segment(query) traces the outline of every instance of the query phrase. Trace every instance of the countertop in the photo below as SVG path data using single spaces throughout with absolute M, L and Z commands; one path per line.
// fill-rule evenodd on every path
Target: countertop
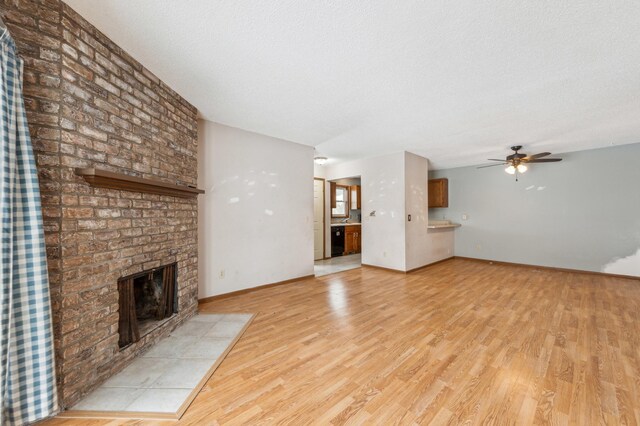
M 463 225 L 456 223 L 433 223 L 435 224 L 430 224 L 426 227 L 429 229 L 444 229 L 461 227 Z M 343 226 L 361 226 L 361 223 L 333 223 L 332 222 L 331 227 Z
M 459 227 L 463 226 L 462 225 L 457 223 L 448 223 L 446 224 L 442 223 L 440 224 L 428 224 L 427 228 L 430 229 L 451 229 Z

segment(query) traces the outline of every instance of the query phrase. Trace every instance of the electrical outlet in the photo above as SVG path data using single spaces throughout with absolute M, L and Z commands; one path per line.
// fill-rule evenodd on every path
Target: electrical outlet
M 468 220 L 468 214 L 464 213 L 466 214 L 462 214 L 462 220 L 464 221 Z
M 225 277 L 225 270 L 223 269 L 221 270 L 220 270 L 219 274 L 219 278 L 222 279 L 226 278 Z

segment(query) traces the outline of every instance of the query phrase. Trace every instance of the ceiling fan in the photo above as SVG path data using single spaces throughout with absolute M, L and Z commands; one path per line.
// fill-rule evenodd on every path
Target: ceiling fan
M 523 148 L 519 146 L 512 146 L 511 148 L 514 152 L 514 154 L 508 155 L 504 160 L 500 159 L 489 159 L 489 161 L 497 161 L 501 163 L 477 167 L 482 168 L 508 165 L 504 170 L 509 174 L 516 174 L 516 182 L 518 179 L 517 174 L 526 172 L 528 168 L 527 169 L 526 163 L 545 163 L 562 161 L 562 158 L 541 158 L 552 154 L 549 152 L 544 152 L 532 155 L 528 155 L 517 152 Z

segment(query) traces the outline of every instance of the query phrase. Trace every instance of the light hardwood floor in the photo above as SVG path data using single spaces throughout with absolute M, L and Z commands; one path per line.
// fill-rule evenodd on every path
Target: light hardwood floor
M 235 424 L 461 424 L 635 424 L 640 422 L 640 281 L 502 265 L 455 259 L 406 275 L 366 267 L 249 293 L 200 306 L 203 312 L 256 312 L 256 319 L 189 408 L 179 424 L 192 425 Z M 47 424 L 70 425 L 160 424 L 155 422 L 98 421 L 55 419 Z

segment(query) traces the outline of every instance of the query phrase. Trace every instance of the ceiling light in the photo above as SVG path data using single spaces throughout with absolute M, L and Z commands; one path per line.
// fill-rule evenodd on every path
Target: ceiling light
M 328 161 L 328 158 L 323 156 L 315 156 L 314 159 L 315 164 L 322 166 L 323 165 Z
M 516 170 L 516 169 L 513 165 L 509 165 L 505 170 L 508 174 L 515 174 Z
M 525 173 L 527 170 L 528 169 L 526 165 L 522 164 L 519 164 L 517 167 L 517 171 L 520 173 Z

